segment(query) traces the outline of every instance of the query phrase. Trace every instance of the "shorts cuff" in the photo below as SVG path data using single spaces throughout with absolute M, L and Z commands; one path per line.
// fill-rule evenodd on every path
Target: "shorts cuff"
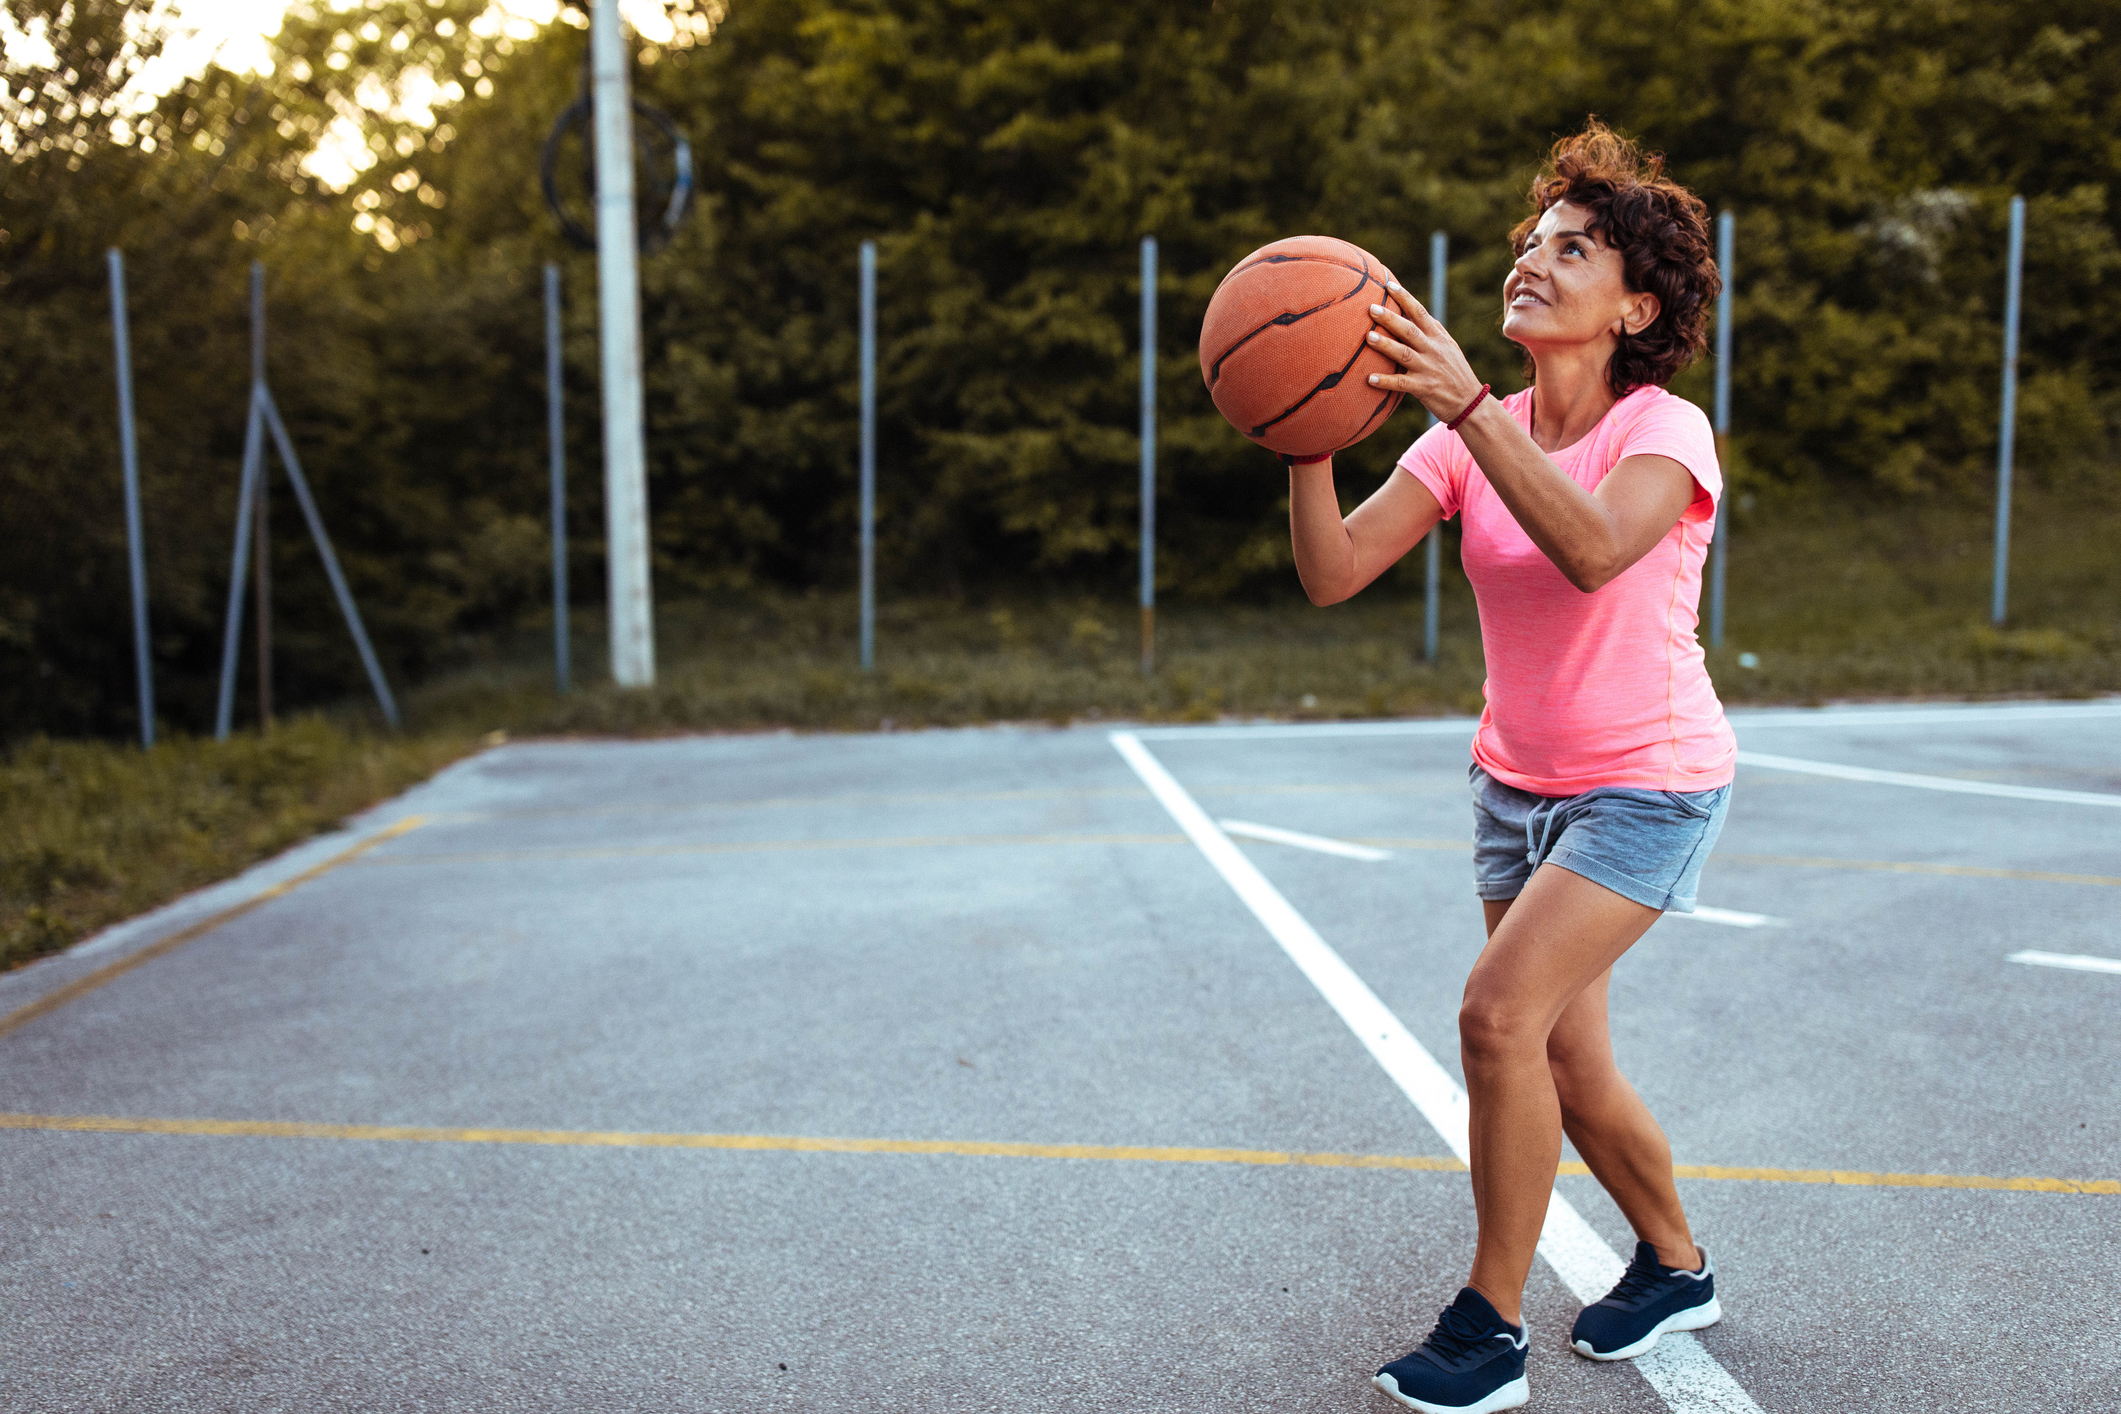
M 1483 879 L 1476 881 L 1476 896 L 1485 901 L 1505 901 L 1512 900 L 1519 896 L 1529 881 L 1529 873 L 1505 879 Z
M 1692 899 L 1687 900 L 1684 909 L 1675 908 L 1677 901 L 1670 892 L 1625 874 L 1595 858 L 1563 846 L 1547 855 L 1544 861 L 1564 868 L 1643 906 L 1661 911 L 1692 911 Z

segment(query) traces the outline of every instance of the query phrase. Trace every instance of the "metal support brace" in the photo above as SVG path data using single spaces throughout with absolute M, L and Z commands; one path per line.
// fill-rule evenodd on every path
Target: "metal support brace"
M 394 728 L 401 726 L 399 711 L 381 669 L 303 473 L 295 449 L 268 390 L 259 389 L 260 404 L 336 596 L 386 720 Z

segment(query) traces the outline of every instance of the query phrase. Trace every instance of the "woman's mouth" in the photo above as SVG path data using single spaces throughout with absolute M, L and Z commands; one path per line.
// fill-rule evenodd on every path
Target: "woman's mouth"
M 1544 306 L 1548 303 L 1542 298 L 1529 291 L 1519 291 L 1512 297 L 1510 304 L 1512 308 L 1525 307 L 1536 305 Z

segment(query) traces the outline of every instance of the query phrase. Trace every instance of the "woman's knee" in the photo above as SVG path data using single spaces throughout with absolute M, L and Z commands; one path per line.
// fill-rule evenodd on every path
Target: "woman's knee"
M 1546 1038 L 1543 1020 L 1509 997 L 1489 994 L 1484 990 L 1469 988 L 1459 1013 L 1459 1028 L 1462 1056 L 1471 1061 L 1493 1060 L 1524 1052 L 1536 1053 Z

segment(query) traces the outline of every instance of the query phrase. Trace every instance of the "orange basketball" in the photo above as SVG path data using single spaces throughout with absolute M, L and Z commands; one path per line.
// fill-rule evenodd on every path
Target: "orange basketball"
M 1246 437 L 1273 451 L 1305 457 L 1335 451 L 1358 442 L 1384 424 L 1402 396 L 1369 387 L 1368 374 L 1400 371 L 1395 363 L 1366 344 L 1372 304 L 1386 303 L 1386 283 L 1394 278 L 1378 259 L 1355 245 L 1331 237 L 1299 236 L 1271 243 L 1241 260 L 1219 285 L 1206 312 L 1199 346 L 1203 376 L 1218 411 Z

